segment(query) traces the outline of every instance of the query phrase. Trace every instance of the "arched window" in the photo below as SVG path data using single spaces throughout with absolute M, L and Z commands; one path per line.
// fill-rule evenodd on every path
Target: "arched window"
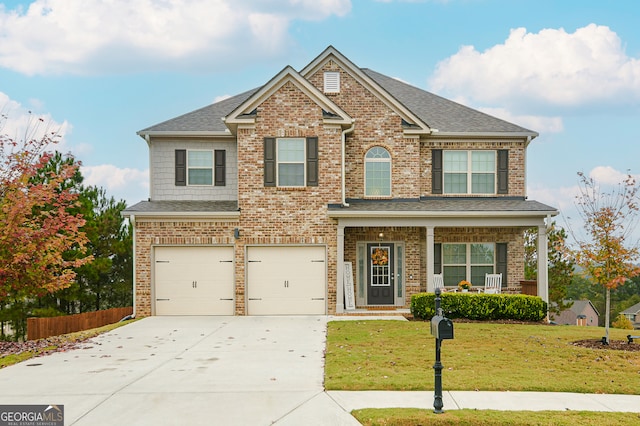
M 365 196 L 374 197 L 387 197 L 391 196 L 391 157 L 388 151 L 381 147 L 373 147 L 365 154 Z

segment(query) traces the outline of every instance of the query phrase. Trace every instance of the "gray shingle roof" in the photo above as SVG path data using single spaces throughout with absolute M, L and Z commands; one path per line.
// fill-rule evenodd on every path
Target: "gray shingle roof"
M 640 303 L 638 303 L 621 312 L 623 314 L 636 314 L 640 313 Z
M 173 214 L 171 213 L 188 214 L 198 214 L 233 213 L 238 212 L 238 206 L 237 201 L 141 201 L 123 211 L 124 216 L 133 215 Z
M 178 132 L 201 131 L 223 132 L 227 130 L 222 118 L 239 106 L 243 102 L 256 92 L 260 88 L 256 88 L 223 100 L 210 105 L 171 119 L 139 131 L 138 134 L 144 134 L 156 132 Z
M 529 134 L 537 137 L 537 133 L 449 100 L 376 72 L 369 69 L 361 69 L 361 71 L 383 88 L 397 101 L 403 105 L 430 127 L 436 129 L 440 132 L 463 133 L 508 133 Z M 261 88 L 256 88 L 235 96 L 146 128 L 137 133 L 142 135 L 157 132 L 179 133 L 184 132 L 223 132 L 227 129 L 222 119 Z
M 363 72 L 382 87 L 399 102 L 411 111 L 429 126 L 442 132 L 499 133 L 505 132 L 510 133 L 529 133 L 533 136 L 537 136 L 537 133 L 449 100 L 369 69 L 362 69 Z
M 490 198 L 437 198 L 426 198 L 411 200 L 347 200 L 350 207 L 343 207 L 339 205 L 331 205 L 328 211 L 381 212 L 422 212 L 426 213 L 451 212 L 476 212 L 483 213 L 496 212 L 509 213 L 507 212 L 550 214 L 557 214 L 557 209 L 536 201 L 519 198 L 494 197 Z

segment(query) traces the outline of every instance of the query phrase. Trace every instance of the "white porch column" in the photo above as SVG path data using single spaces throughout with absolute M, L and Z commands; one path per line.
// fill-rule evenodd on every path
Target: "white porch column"
M 338 225 L 337 230 L 337 253 L 336 257 L 337 269 L 336 292 L 336 313 L 344 313 L 344 225 Z
M 426 226 L 426 262 L 427 292 L 434 292 L 434 283 L 433 285 L 434 275 L 434 226 Z
M 549 301 L 548 272 L 548 245 L 547 240 L 546 225 L 538 226 L 538 234 L 537 257 L 538 261 L 537 268 L 538 272 L 537 277 L 537 291 L 539 296 L 548 303 Z

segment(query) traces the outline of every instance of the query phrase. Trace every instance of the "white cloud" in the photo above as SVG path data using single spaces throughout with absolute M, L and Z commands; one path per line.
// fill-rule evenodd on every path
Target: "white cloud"
M 233 53 L 235 57 L 247 60 L 283 54 L 293 43 L 288 35 L 289 23 L 294 20 L 321 20 L 333 16 L 344 16 L 351 11 L 351 0 L 266 0 L 258 2 L 247 0 L 100 0 L 34 0 L 26 10 L 8 10 L 0 8 L 0 66 L 30 75 L 64 73 L 87 74 L 106 72 L 132 72 L 159 68 L 204 67 L 208 70 L 229 66 L 223 59 Z
M 149 170 L 142 170 L 130 168 L 120 168 L 114 165 L 108 164 L 93 166 L 81 166 L 81 172 L 84 178 L 83 183 L 88 186 L 95 186 L 104 188 L 108 196 L 112 196 L 117 200 L 124 199 L 130 205 L 148 197 L 149 185 Z
M 477 109 L 488 114 L 519 125 L 526 128 L 534 130 L 540 133 L 558 133 L 563 131 L 563 122 L 561 117 L 550 117 L 522 114 L 519 115 L 502 108 L 483 108 L 481 107 Z
M 625 181 L 629 173 L 625 172 L 621 172 L 609 166 L 599 166 L 592 169 L 589 173 L 589 177 L 599 184 L 604 185 L 616 185 L 620 184 Z M 638 180 L 638 176 L 636 176 L 636 180 Z
M 56 150 L 65 153 L 69 151 L 68 147 L 65 143 L 64 136 L 70 133 L 72 129 L 71 125 L 66 121 L 59 123 L 54 120 L 50 114 L 39 114 L 32 111 L 18 102 L 11 99 L 4 93 L 0 91 L 0 134 L 8 136 L 11 139 L 18 142 L 35 139 L 40 140 L 46 134 L 56 133 L 59 138 L 59 142 L 49 147 L 49 150 Z M 38 100 L 34 99 L 30 101 L 33 106 L 39 108 L 44 104 Z
M 431 88 L 435 91 L 465 95 L 478 104 L 500 104 L 511 108 L 531 103 L 541 106 L 555 106 L 566 107 L 637 103 L 640 99 L 640 59 L 627 56 L 623 44 L 617 34 L 607 27 L 591 24 L 568 34 L 564 29 L 544 29 L 537 33 L 528 33 L 525 28 L 513 29 L 505 42 L 479 53 L 473 46 L 464 46 L 455 54 L 439 63 L 430 81 Z

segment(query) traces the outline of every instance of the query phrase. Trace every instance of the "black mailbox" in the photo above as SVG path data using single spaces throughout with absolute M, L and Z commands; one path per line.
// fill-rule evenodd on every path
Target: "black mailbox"
M 453 339 L 454 335 L 453 324 L 451 320 L 445 317 L 439 315 L 435 315 L 431 320 L 431 334 L 437 339 Z

